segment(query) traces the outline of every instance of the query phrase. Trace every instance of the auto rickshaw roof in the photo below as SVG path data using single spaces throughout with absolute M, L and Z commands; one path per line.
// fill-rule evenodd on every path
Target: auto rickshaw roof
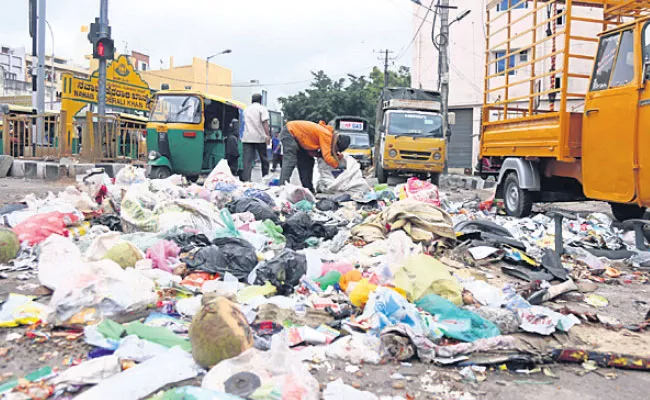
M 166 94 L 173 95 L 181 95 L 179 94 L 188 95 L 192 95 L 199 96 L 205 99 L 209 99 L 215 101 L 244 110 L 246 108 L 246 104 L 236 100 L 224 98 L 216 95 L 202 93 L 204 92 L 189 90 L 162 90 L 155 93 L 158 95 L 162 95 Z

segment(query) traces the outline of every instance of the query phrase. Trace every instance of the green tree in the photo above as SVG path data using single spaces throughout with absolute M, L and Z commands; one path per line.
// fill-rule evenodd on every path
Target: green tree
M 306 120 L 316 122 L 323 120 L 327 122 L 340 115 L 350 115 L 361 116 L 374 123 L 377 102 L 384 82 L 383 72 L 375 66 L 367 77 L 348 74 L 346 78 L 335 80 L 326 75 L 324 71 L 312 72 L 313 79 L 308 88 L 294 95 L 279 98 L 285 117 L 289 120 Z M 410 87 L 410 71 L 408 67 L 401 66 L 395 71 L 389 70 L 388 82 L 390 87 Z

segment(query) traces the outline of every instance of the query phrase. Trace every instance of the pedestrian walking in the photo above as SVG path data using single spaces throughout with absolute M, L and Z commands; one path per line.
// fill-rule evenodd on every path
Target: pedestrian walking
M 334 168 L 345 168 L 345 161 L 342 153 L 350 144 L 350 136 L 340 135 L 333 128 L 322 121 L 317 124 L 309 121 L 292 121 L 287 123 L 280 136 L 283 152 L 283 161 L 281 170 L 280 185 L 288 182 L 295 167 L 297 166 L 302 186 L 308 189 L 314 193 L 313 180 L 313 170 L 316 157 L 322 157 L 327 164 Z
M 266 176 L 269 171 L 269 166 L 267 150 L 267 145 L 271 140 L 269 124 L 269 113 L 265 106 L 261 106 L 262 95 L 257 93 L 252 95 L 252 104 L 244 112 L 244 133 L 242 138 L 243 146 L 243 171 L 241 177 L 242 181 L 251 181 L 251 176 L 257 153 L 260 159 L 262 171 L 262 176 Z
M 278 166 L 282 167 L 282 161 L 283 155 L 281 142 L 279 137 L 280 133 L 277 131 L 272 140 L 272 163 L 271 172 L 275 172 Z
M 228 164 L 231 172 L 233 176 L 238 176 L 238 167 L 240 154 L 239 153 L 239 144 L 240 140 L 239 135 L 239 125 L 237 120 L 235 119 L 230 125 L 228 130 L 225 145 L 225 153 Z

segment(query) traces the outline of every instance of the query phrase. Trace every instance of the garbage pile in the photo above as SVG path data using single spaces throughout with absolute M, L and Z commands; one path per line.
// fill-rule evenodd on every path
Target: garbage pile
M 607 306 L 607 298 L 593 293 L 600 284 L 648 283 L 648 252 L 636 249 L 632 231 L 615 228 L 608 216 L 600 214 L 560 221 L 564 248 L 554 248 L 556 222 L 546 214 L 524 219 L 501 217 L 493 204 L 464 204 L 444 198 L 433 184 L 413 178 L 394 189 L 382 184 L 356 191 L 331 192 L 319 199 L 302 187 L 242 183 L 230 174 L 227 164 L 221 162 L 200 187 L 176 175 L 163 180 L 148 180 L 141 169 L 126 167 L 114 180 L 102 173 L 91 174 L 59 193 L 40 200 L 30 195 L 23 203 L 5 206 L 0 211 L 5 227 L 0 229 L 0 274 L 17 273 L 20 280 L 36 279 L 51 295 L 38 298 L 12 293 L 3 301 L 0 312 L 0 327 L 27 326 L 27 339 L 46 342 L 57 331 L 92 346 L 86 357 L 68 368 L 49 367 L 0 383 L 0 393 L 15 398 L 47 398 L 79 393 L 78 399 L 136 399 L 155 394 L 155 398 L 266 399 L 379 398 L 337 380 L 321 388 L 313 374 L 327 359 L 353 365 L 416 362 L 462 367 L 461 376 L 474 381 L 488 366 L 572 360 L 578 349 L 527 349 L 518 335 L 530 333 L 543 337 L 558 332 L 569 332 L 578 324 L 602 324 L 614 329 L 622 323 L 590 313 L 576 311 L 554 300 L 562 297 L 598 308 Z M 612 357 L 581 351 L 579 361 L 595 360 L 601 366 L 613 366 Z M 345 187 L 345 182 L 327 175 L 328 189 Z M 629 368 L 649 369 L 650 362 L 629 359 Z M 190 380 L 195 383 L 161 391 L 163 387 Z M 650 319 L 636 324 L 638 333 L 650 327 Z M 508 351 L 495 357 L 481 356 L 494 351 Z

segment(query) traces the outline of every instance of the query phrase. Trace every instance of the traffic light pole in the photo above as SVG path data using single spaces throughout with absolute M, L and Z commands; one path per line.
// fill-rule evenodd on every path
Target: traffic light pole
M 106 110 L 106 72 L 107 62 L 105 58 L 99 58 L 99 65 L 98 88 L 98 114 L 101 116 L 105 116 Z M 108 14 L 108 0 L 100 0 L 100 14 L 98 38 L 109 37 L 108 25 L 109 27 Z
M 441 109 L 443 129 L 443 135 L 447 143 L 447 151 L 445 151 L 445 159 L 444 170 L 446 173 L 448 169 L 449 143 L 450 138 L 449 125 L 449 105 L 449 44 L 449 0 L 441 0 L 439 9 L 441 26 L 440 31 L 440 40 L 439 49 L 440 65 L 441 87 Z
M 37 123 L 37 133 L 36 138 L 32 138 L 34 144 L 36 143 L 41 144 L 44 139 L 44 121 L 43 114 L 45 110 L 45 55 L 46 2 L 46 0 L 38 0 L 37 31 L 38 56 L 37 79 L 37 112 L 38 116 Z

